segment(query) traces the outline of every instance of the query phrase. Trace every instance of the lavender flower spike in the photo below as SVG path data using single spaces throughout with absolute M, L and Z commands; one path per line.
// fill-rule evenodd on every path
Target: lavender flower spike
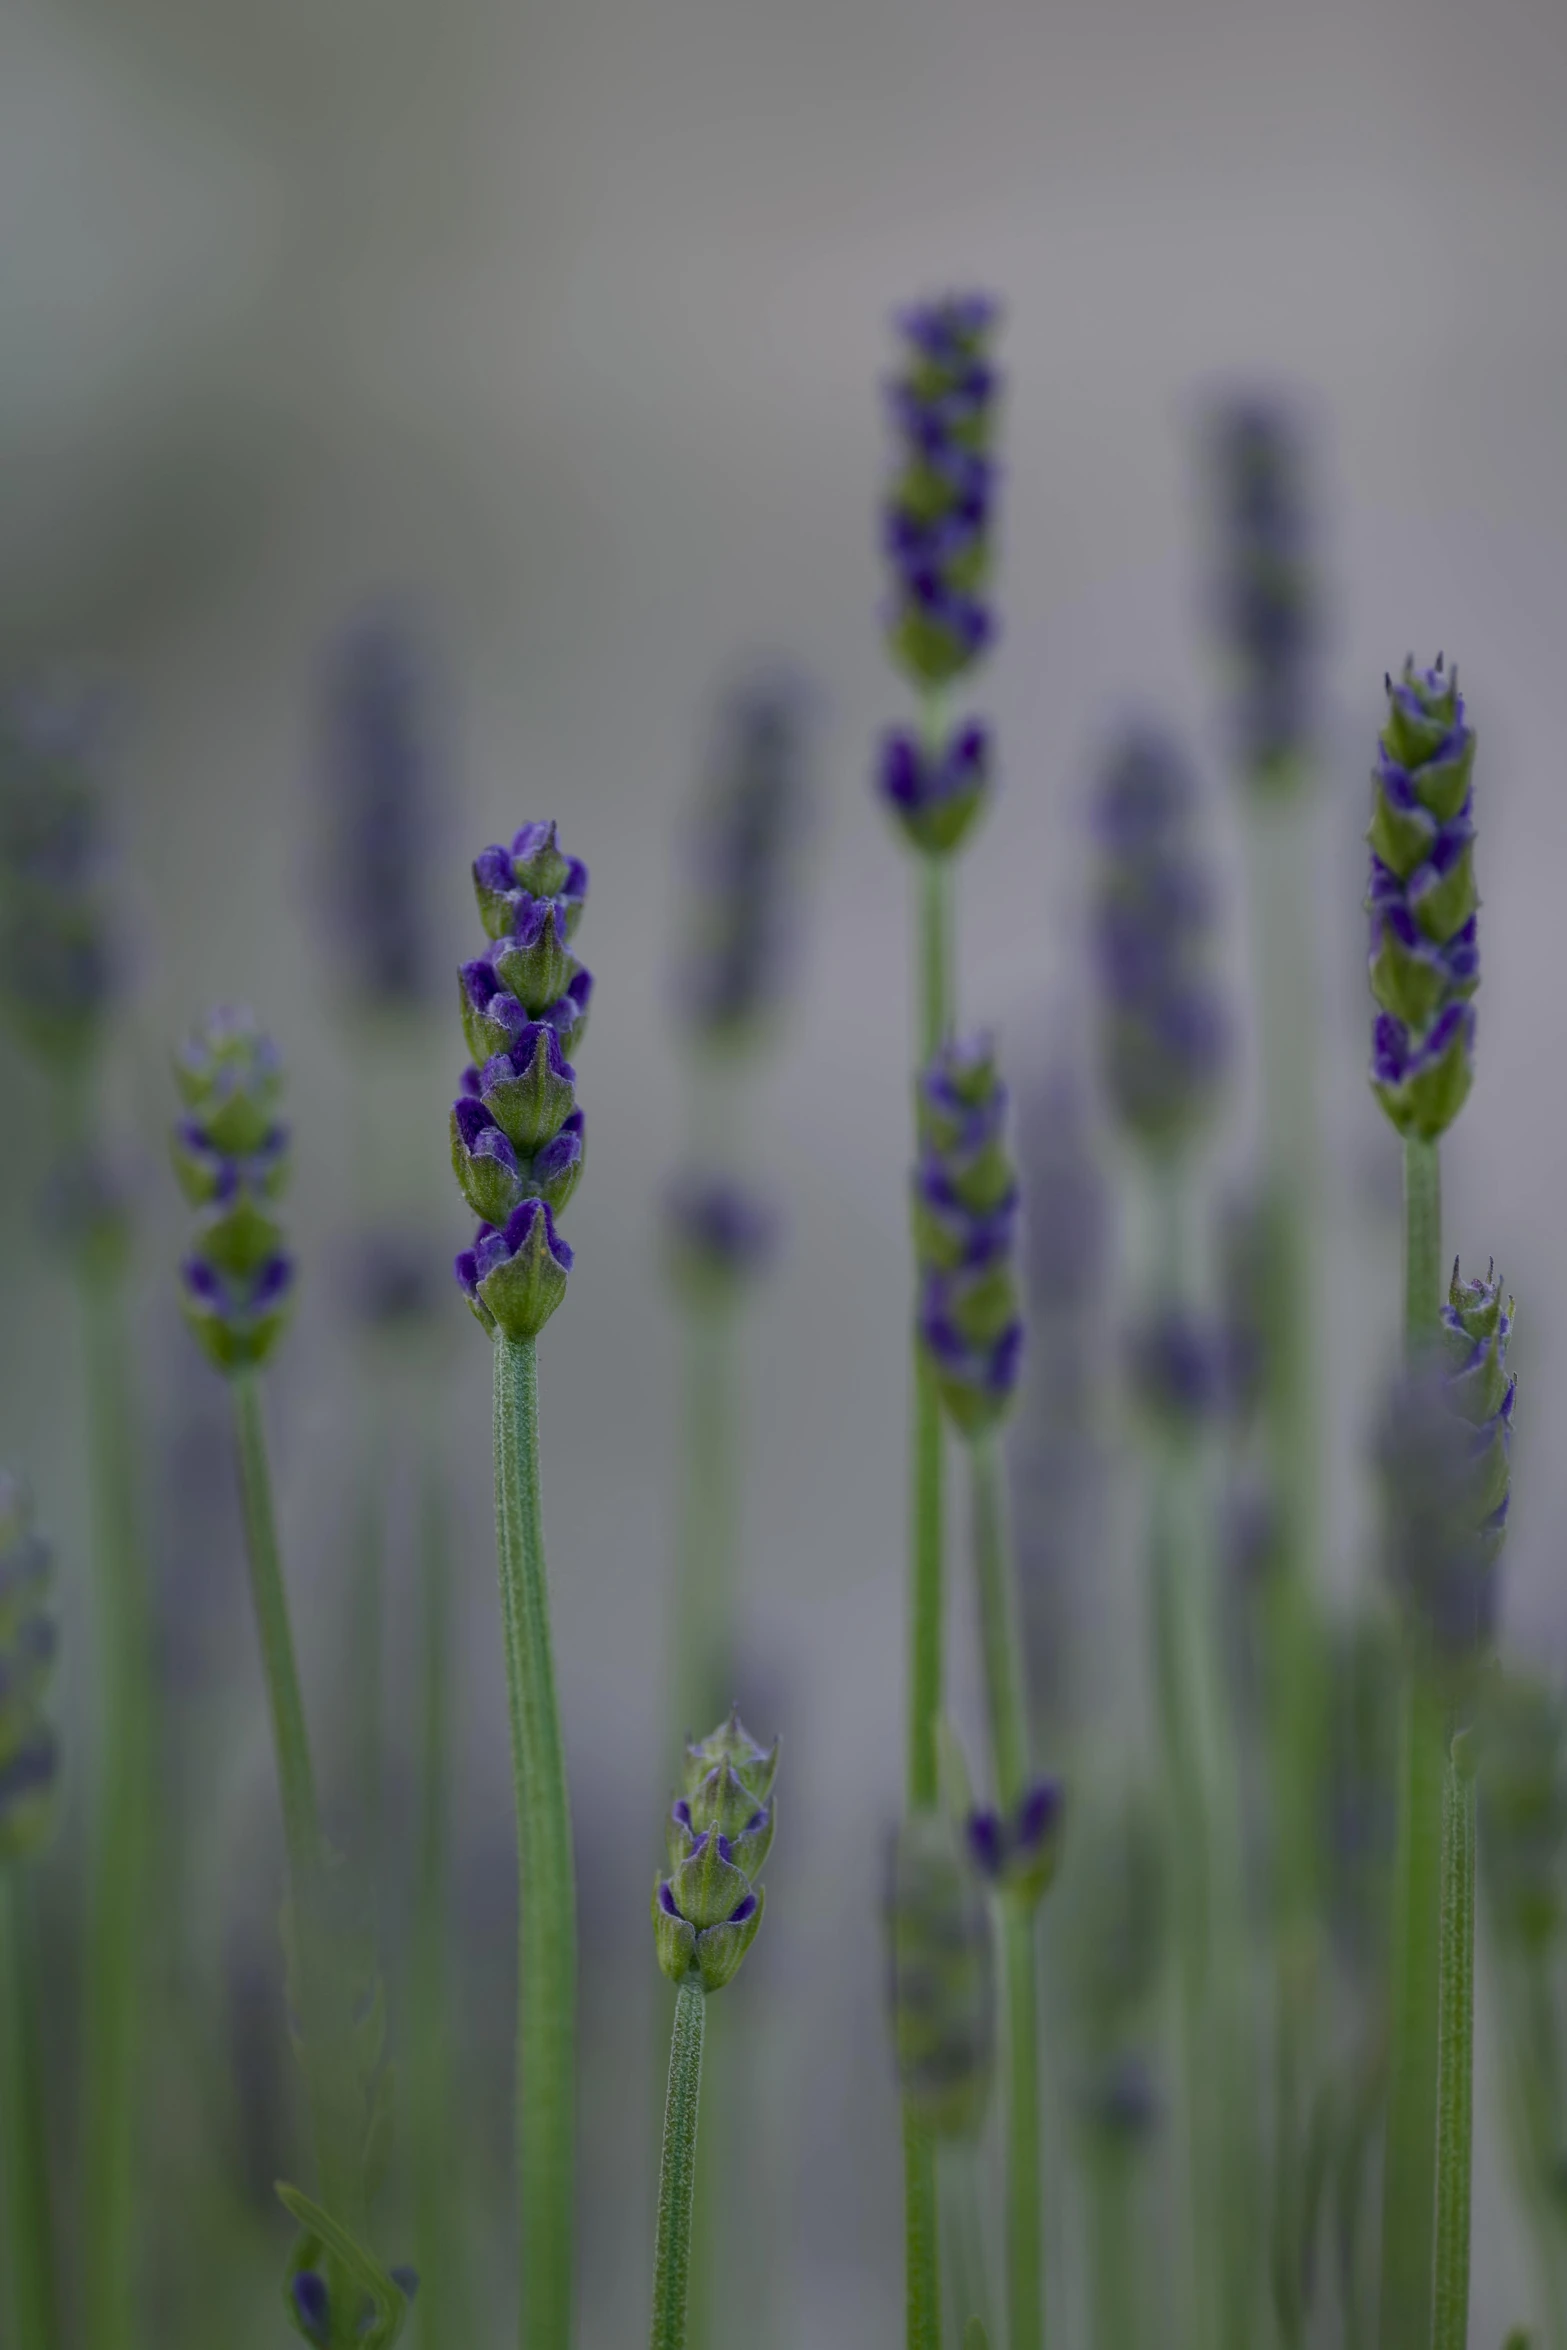
M 332 647 L 323 682 L 323 791 L 332 819 L 332 904 L 345 973 L 364 1002 L 375 1008 L 415 1007 L 429 999 L 432 980 L 429 865 L 436 766 L 429 738 L 431 691 L 423 645 L 405 619 L 391 608 L 367 614 Z
M 1207 451 L 1215 556 L 1212 600 L 1217 634 L 1231 674 L 1238 756 L 1249 784 L 1268 793 L 1287 790 L 1304 772 L 1315 720 L 1315 667 L 1320 637 L 1319 597 L 1311 544 L 1301 422 L 1287 403 L 1256 395 L 1223 401 L 1210 422 Z
M 991 526 L 996 474 L 993 451 L 998 403 L 998 377 L 990 354 L 999 308 L 985 296 L 951 296 L 910 310 L 898 321 L 905 346 L 904 364 L 889 388 L 888 404 L 901 449 L 887 504 L 884 541 L 893 580 L 887 627 L 894 659 L 917 687 L 943 689 L 974 666 L 994 640 L 994 618 L 985 596 L 992 562 Z
M 914 1180 L 914 1238 L 921 1278 L 918 1329 L 944 1405 L 959 1433 L 971 1438 L 994 1425 L 1013 1404 L 1021 1365 L 1022 1337 L 1016 1258 L 1018 1182 L 1003 1139 L 1007 1096 L 996 1070 L 991 1041 L 981 1037 L 945 1046 L 920 1079 L 918 1105 L 920 1156 Z
M 900 1825 L 892 1851 L 887 1917 L 891 1946 L 891 1985 L 895 2042 L 901 2095 L 923 2124 L 939 2136 L 970 2138 L 981 2128 L 988 2102 L 995 2055 L 994 1967 L 990 1915 L 955 1829 L 942 1812 L 914 1813 Z
M 61 1076 L 75 1075 L 91 1062 L 103 1039 L 118 979 L 110 897 L 105 877 L 103 807 L 95 775 L 104 726 L 102 702 L 77 690 L 16 691 L 0 702 L 0 999 L 26 1047 Z
M 186 1113 L 172 1131 L 172 1153 L 177 1179 L 198 1217 L 193 1245 L 182 1271 L 182 1301 L 188 1322 L 214 1364 L 228 1374 L 266 1361 L 286 1321 L 293 1299 L 294 1267 L 272 1209 L 288 1178 L 289 1132 L 276 1116 L 283 1075 L 277 1049 L 246 1009 L 223 1007 L 193 1032 L 175 1059 L 175 1073 Z
M 52 1562 L 49 1546 L 33 1531 L 30 1499 L 18 1480 L 0 1470 L 0 1864 L 37 1850 L 51 1825 L 57 1773 L 57 1742 L 43 1708 L 55 1658 L 56 1630 L 51 1606 Z
M 669 1871 L 655 1880 L 651 1914 L 660 1968 L 672 1982 L 699 1981 L 705 1993 L 720 1989 L 733 1977 L 760 1927 L 765 1895 L 757 1879 L 774 1839 L 777 1744 L 765 1750 L 753 1741 L 735 1711 L 705 1740 L 687 1747 L 684 1792 L 673 1804 L 667 1831 Z
M 1177 747 L 1160 731 L 1142 724 L 1127 731 L 1105 768 L 1092 815 L 1100 858 L 1093 936 L 1099 977 L 1101 1061 L 1111 1104 L 1131 1136 L 1155 1156 L 1177 1150 L 1210 1116 L 1224 1071 L 1227 1037 L 1221 1004 L 1211 967 L 1215 911 L 1208 879 L 1193 850 L 1196 781 Z
M 1434 1141 L 1453 1123 L 1472 1083 L 1475 1016 L 1471 1001 L 1479 983 L 1471 782 L 1475 745 L 1454 669 L 1445 669 L 1440 654 L 1433 668 L 1420 672 L 1409 658 L 1398 681 L 1387 680 L 1388 713 L 1372 778 L 1371 863 L 1367 907 L 1370 918 L 1370 982 L 1379 1010 L 1373 1030 L 1372 1087 L 1400 1135 Z
M 464 1071 L 449 1122 L 454 1176 L 480 1226 L 474 1244 L 456 1257 L 456 1277 L 481 1325 L 519 1339 L 533 1339 L 560 1302 L 574 1254 L 554 1228 L 575 1190 L 583 1168 L 584 1121 L 575 1096 L 576 1074 L 565 1049 L 583 1037 L 593 979 L 568 948 L 588 895 L 588 869 L 560 851 L 553 822 L 524 825 L 508 846 L 491 846 L 473 864 L 475 892 L 490 947 L 459 971 L 459 1005 L 473 1065 Z

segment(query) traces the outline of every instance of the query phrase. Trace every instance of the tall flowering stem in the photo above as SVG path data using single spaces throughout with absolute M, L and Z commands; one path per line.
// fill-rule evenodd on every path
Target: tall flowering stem
M 918 1096 L 921 1155 L 915 1183 L 914 1230 L 922 1274 L 919 1336 L 941 1404 L 967 1450 L 972 1511 L 972 1542 L 996 1803 L 971 1821 L 971 1848 L 996 1890 L 1000 1907 L 1006 2039 L 1008 2341 L 1018 2350 L 1040 2350 L 1044 2327 L 1036 1909 L 1054 1866 L 1061 1793 L 1054 1783 L 1033 1778 L 1014 1565 L 1005 1520 L 1000 1428 L 1015 1398 L 1022 1344 L 1016 1261 L 1018 1179 L 1004 1140 L 1007 1100 L 988 1039 L 945 1046 L 923 1074 Z
M 890 657 L 918 696 L 918 722 L 889 733 L 882 746 L 877 787 L 915 856 L 915 952 L 918 1058 L 924 1067 L 946 1039 L 952 1026 L 951 858 L 984 805 L 991 765 L 989 730 L 973 717 L 949 721 L 950 697 L 994 642 L 995 618 L 987 596 L 992 567 L 999 382 L 992 355 L 999 308 L 984 295 L 956 294 L 905 311 L 898 320 L 902 356 L 886 397 L 897 448 L 883 515 L 890 592 L 885 616 Z M 933 1372 L 917 1346 L 913 1370 L 907 1796 L 911 1811 L 930 1810 L 938 1800 L 938 1728 L 943 1704 L 944 1482 L 942 1417 Z M 911 2350 L 934 2350 L 941 2336 L 934 2149 L 916 2117 L 905 2109 L 905 2145 L 908 2338 Z
M 761 1749 L 734 1713 L 700 1744 L 687 1744 L 683 1790 L 672 1806 L 667 1829 L 668 1868 L 656 1876 L 651 1907 L 655 1946 L 661 1970 L 677 1988 L 661 2158 L 650 2343 L 651 2350 L 686 2350 L 692 2234 L 706 2001 L 733 1978 L 761 1925 L 765 1896 L 759 1880 L 775 1831 L 777 1748 Z
M 1301 878 L 1310 855 L 1321 626 L 1301 422 L 1278 398 L 1242 395 L 1224 403 L 1212 419 L 1208 455 L 1214 526 L 1214 617 L 1230 690 L 1234 760 L 1243 791 L 1263 1093 L 1262 1407 L 1270 1489 L 1268 1574 L 1262 1614 L 1272 1789 L 1276 1989 L 1273 2261 L 1276 2306 L 1286 2344 L 1302 2340 L 1310 2255 L 1307 2101 L 1321 2042 L 1320 1864 L 1316 1823 L 1323 1769 L 1324 1669 L 1320 1590 L 1321 1439 L 1318 1414 L 1314 1210 L 1317 1139 L 1315 1032 L 1320 989 L 1310 891 Z
M 30 1499 L 16 1478 L 0 1471 L 0 2208 L 5 2218 L 6 2272 L 0 2303 L 17 2350 L 57 2350 L 61 2338 L 43 2063 L 40 1982 L 29 1865 L 52 1826 L 57 1769 L 56 1741 L 45 1708 L 55 1654 L 51 1553 L 32 1527 Z
M 1398 680 L 1387 679 L 1388 710 L 1372 778 L 1370 888 L 1370 980 L 1376 1002 L 1371 1071 L 1372 1088 L 1405 1144 L 1405 1316 L 1406 1359 L 1413 1373 L 1439 1336 L 1441 1306 L 1440 1137 L 1462 1106 L 1473 1078 L 1474 994 L 1479 980 L 1471 782 L 1476 742 L 1455 677 L 1440 658 L 1428 671 L 1407 660 Z M 1430 2339 L 1436 2228 L 1443 1791 L 1454 1724 L 1450 1694 L 1417 1644 L 1405 1666 L 1395 1892 L 1390 2080 L 1383 2200 L 1381 2319 L 1384 2350 L 1415 2350 Z
M 287 1929 L 291 2003 L 306 2081 L 322 2201 L 315 2205 L 290 2187 L 279 2194 L 303 2224 L 290 2267 L 287 2303 L 296 2331 L 320 2350 L 347 2350 L 358 2338 L 365 2293 L 382 2309 L 381 2341 L 391 2342 L 407 2305 L 404 2286 L 381 2272 L 361 2242 L 385 2149 L 390 2078 L 383 2065 L 384 2007 L 371 1960 L 346 1916 L 337 1865 L 325 1841 L 277 1531 L 259 1377 L 286 1325 L 295 1292 L 294 1265 L 275 1211 L 289 1171 L 290 1135 L 278 1116 L 283 1070 L 275 1047 L 247 1011 L 224 1007 L 193 1031 L 174 1062 L 184 1112 L 171 1137 L 175 1173 L 197 1217 L 180 1290 L 187 1321 L 210 1361 L 228 1379 L 233 1405 L 239 1487 L 252 1601 L 277 1767 L 289 1881 Z
M 450 1122 L 453 1173 L 479 1224 L 474 1245 L 455 1260 L 458 1282 L 494 1347 L 494 1454 L 498 1563 L 509 1698 L 518 1855 L 519 1945 L 517 2048 L 517 2118 L 522 2350 L 568 2350 L 573 2324 L 575 2236 L 576 1915 L 569 1800 L 553 1665 L 541 1507 L 536 1340 L 563 1297 L 574 1254 L 554 1226 L 581 1177 L 584 1128 L 566 1048 L 582 1035 L 593 981 L 568 948 L 588 894 L 587 868 L 560 851 L 554 823 L 533 823 L 475 860 L 473 880 L 488 951 L 460 971 L 460 1008 L 473 1065 L 465 1071 Z
M 1141 1317 L 1130 1350 L 1130 1390 L 1147 1463 L 1149 1603 L 1168 1816 L 1180 2000 L 1194 2336 L 1237 2350 L 1256 2337 L 1259 2269 L 1251 2055 L 1234 1727 L 1223 1662 L 1210 1433 L 1222 1388 L 1216 1331 L 1204 1310 L 1191 1196 L 1193 1158 L 1216 1104 L 1226 1062 L 1226 1027 L 1213 973 L 1214 901 L 1196 846 L 1196 780 L 1177 747 L 1157 727 L 1134 725 L 1112 749 L 1093 805 L 1098 857 L 1094 935 L 1099 984 L 1100 1055 L 1105 1089 L 1134 1158 L 1149 1249 Z
M 138 2028 L 148 1920 L 145 1883 L 154 1711 L 149 1595 L 136 1476 L 135 1409 L 124 1305 L 131 1239 L 97 1101 L 97 1077 L 121 985 L 103 807 L 94 772 L 101 746 L 103 705 L 81 690 L 40 688 L 11 695 L 0 710 L 0 996 L 20 1038 L 52 1079 L 58 1157 L 51 1211 L 81 1298 L 99 1665 L 99 1740 L 85 1988 L 82 2238 L 86 2330 L 106 2350 L 118 2350 L 132 2338 Z

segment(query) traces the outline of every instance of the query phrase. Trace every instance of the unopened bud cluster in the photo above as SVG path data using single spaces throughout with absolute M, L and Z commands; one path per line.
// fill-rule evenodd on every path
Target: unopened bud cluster
M 736 1711 L 701 1743 L 687 1745 L 683 1792 L 673 1804 L 667 1831 L 668 1870 L 656 1879 L 651 1907 L 659 1967 L 673 1983 L 698 1982 L 706 1993 L 721 1989 L 735 1974 L 760 1926 L 765 1896 L 757 1880 L 773 1841 L 778 1743 L 764 1750 L 750 1737 Z
M 515 1339 L 535 1338 L 562 1298 L 574 1255 L 554 1225 L 576 1188 L 583 1166 L 583 1116 L 576 1102 L 576 1072 L 565 1055 L 584 1034 L 593 979 L 569 949 L 589 891 L 587 867 L 560 852 L 554 822 L 524 825 L 508 848 L 491 846 L 474 863 L 473 874 L 480 916 L 491 943 L 485 954 L 460 968 L 460 1009 L 472 1063 L 464 1072 L 450 1122 L 452 1163 L 458 1184 L 480 1224 L 474 1244 L 456 1258 L 456 1277 L 483 1327 Z
M 1012 1405 L 1019 1377 L 1023 1339 L 1016 1254 L 1020 1184 L 1005 1141 L 1007 1098 L 988 1036 L 945 1045 L 918 1081 L 917 1120 L 920 1155 L 914 1179 L 914 1240 L 920 1275 L 918 1332 L 952 1422 L 964 1436 L 976 1436 L 995 1424 Z
M 182 1304 L 188 1321 L 211 1360 L 224 1372 L 242 1371 L 267 1359 L 286 1321 L 293 1299 L 294 1266 L 274 1211 L 289 1174 L 289 1133 L 278 1117 L 283 1067 L 276 1047 L 247 1009 L 226 1007 L 214 1011 L 190 1036 L 175 1058 L 175 1074 L 186 1114 L 173 1128 L 172 1153 L 176 1176 L 198 1219 L 192 1245 L 182 1269 Z
M 27 1492 L 14 1477 L 0 1470 L 0 1864 L 34 1851 L 44 1838 L 51 1822 L 58 1765 L 55 1736 L 44 1709 L 55 1660 L 56 1631 L 52 1605 L 52 1560 L 48 1546 L 34 1530 Z
M 899 1825 L 893 1846 L 888 1901 L 893 2027 L 900 2088 L 904 2102 L 924 2127 L 945 2136 L 969 2136 L 979 2129 L 987 2106 L 995 2054 L 994 1957 L 989 1909 L 956 1829 L 943 1813 L 917 1811 Z

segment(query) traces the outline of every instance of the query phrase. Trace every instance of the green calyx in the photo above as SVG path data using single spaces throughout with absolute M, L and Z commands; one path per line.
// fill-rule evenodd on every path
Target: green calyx
M 224 1006 L 193 1034 L 175 1056 L 175 1077 L 187 1114 L 201 1130 L 212 1150 L 227 1158 L 243 1159 L 261 1150 L 275 1130 L 282 1085 L 282 1064 L 271 1039 L 260 1030 L 249 1011 Z
M 927 2129 L 940 2136 L 967 2137 L 979 2130 L 988 2102 L 995 2052 L 994 1977 L 990 1914 L 952 1823 L 941 1813 L 918 1813 L 902 1822 L 894 1844 L 888 1910 L 892 1963 L 893 2028 L 902 2098 Z

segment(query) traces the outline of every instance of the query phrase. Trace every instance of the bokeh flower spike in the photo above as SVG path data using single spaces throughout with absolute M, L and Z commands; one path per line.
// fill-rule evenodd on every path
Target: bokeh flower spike
M 78 690 L 16 690 L 0 700 L 0 998 L 21 1040 L 40 1062 L 64 1078 L 79 1075 L 101 1047 L 118 983 L 102 798 L 95 775 L 103 731 L 102 701 Z
M 935 1375 L 944 1407 L 959 1433 L 971 1438 L 996 1424 L 1014 1401 L 1021 1365 L 1023 1336 L 1017 1269 L 1018 1179 L 1004 1140 L 1007 1099 L 988 1036 L 981 1036 L 945 1045 L 920 1079 L 917 1095 L 919 1159 L 914 1178 L 913 1225 L 919 1275 L 918 1335 Z
M 175 1058 L 175 1074 L 186 1114 L 172 1130 L 172 1155 L 177 1178 L 198 1219 L 191 1248 L 182 1269 L 182 1304 L 188 1321 L 212 1361 L 227 1373 L 264 1363 L 285 1325 L 293 1301 L 294 1265 L 273 1210 L 289 1174 L 289 1136 L 277 1115 L 283 1071 L 276 1047 L 245 1008 L 221 1007 L 193 1032 Z
M 1380 1448 L 1390 1496 L 1390 1574 L 1409 1621 L 1443 1661 L 1464 1666 L 1484 1656 L 1494 1640 L 1498 1608 L 1497 1564 L 1506 1532 L 1510 1498 L 1510 1453 L 1517 1381 L 1506 1365 L 1514 1311 L 1491 1267 L 1482 1279 L 1464 1281 L 1456 1261 L 1435 1344 L 1416 1363 L 1394 1398 Z
M 1215 564 L 1212 599 L 1216 631 L 1230 676 L 1237 755 L 1249 784 L 1263 792 L 1289 789 L 1305 772 L 1315 723 L 1316 665 L 1320 642 L 1320 599 L 1313 558 L 1303 427 L 1287 401 L 1243 394 L 1221 402 L 1210 420 L 1207 449 Z
M 434 842 L 435 765 L 430 735 L 431 690 L 425 649 L 407 619 L 390 609 L 370 613 L 342 635 L 328 656 L 323 687 L 324 793 L 331 820 L 331 904 L 344 976 L 368 1009 L 417 1008 L 429 998 L 433 975 L 429 870 Z
M 1105 766 L 1094 802 L 1093 825 L 1099 858 L 1092 932 L 1099 990 L 1100 1057 L 1108 1100 L 1127 1133 L 1149 1152 L 1163 1157 L 1180 1149 L 1211 1116 L 1228 1060 L 1226 1024 L 1213 970 L 1215 911 L 1213 891 L 1196 849 L 1197 785 L 1179 748 L 1160 730 L 1140 724 L 1125 732 Z
M 970 1813 L 967 1826 L 970 1853 L 981 1874 L 998 1889 L 1030 1906 L 1039 1901 L 1052 1882 L 1058 1865 L 1064 1802 L 1060 1781 L 1043 1777 L 1027 1787 L 1011 1814 L 981 1806 Z
M 1367 905 L 1370 921 L 1370 982 L 1379 1009 L 1373 1028 L 1371 1082 L 1384 1111 L 1401 1135 L 1434 1141 L 1461 1110 L 1472 1083 L 1475 1015 L 1471 999 L 1480 983 L 1471 781 L 1476 744 L 1456 676 L 1439 655 L 1432 669 L 1419 671 L 1410 657 L 1398 680 L 1387 678 L 1388 712 L 1372 777 L 1371 860 Z
M 802 685 L 786 675 L 757 675 L 741 686 L 721 710 L 713 763 L 680 847 L 684 892 L 676 975 L 677 1009 L 694 1043 L 710 1049 L 741 1051 L 767 1032 L 785 999 L 798 945 L 801 862 L 810 824 L 811 703 Z
M 904 2102 L 924 2127 L 941 2137 L 971 2137 L 981 2127 L 989 2100 L 996 2042 L 993 1938 L 988 1907 L 957 1830 L 941 1811 L 910 1814 L 898 1828 L 892 1848 L 887 1910 L 894 2038 L 900 2089 Z
M 561 852 L 554 823 L 531 823 L 518 831 L 509 847 L 491 846 L 472 868 L 479 913 L 491 943 L 485 955 L 461 966 L 458 1003 L 473 1064 L 464 1071 L 450 1120 L 451 1156 L 457 1183 L 480 1224 L 474 1244 L 455 1259 L 456 1277 L 481 1325 L 520 1340 L 535 1338 L 563 1297 L 574 1254 L 554 1226 L 576 1189 L 583 1167 L 584 1123 L 575 1095 L 576 1073 L 565 1052 L 584 1035 L 593 979 L 569 949 L 587 897 L 588 868 Z
M 775 1211 L 742 1183 L 724 1176 L 694 1173 L 670 1183 L 664 1197 L 664 1223 L 671 1275 L 676 1292 L 691 1305 L 718 1306 L 732 1303 L 766 1270 L 776 1250 L 779 1220 Z
M 735 1974 L 760 1926 L 766 1894 L 757 1880 L 773 1841 L 778 1743 L 764 1750 L 750 1736 L 735 1710 L 707 1739 L 687 1745 L 683 1791 L 672 1807 L 667 1831 L 668 1871 L 655 1879 L 651 1912 L 660 1968 L 673 1983 L 697 1981 L 707 1993 L 721 1989 Z
M 26 1856 L 41 1846 L 53 1821 L 59 1752 L 45 1706 L 55 1662 L 56 1627 L 52 1603 L 53 1574 L 50 1548 L 34 1530 L 30 1499 L 20 1480 L 0 1470 L 0 1865 Z

